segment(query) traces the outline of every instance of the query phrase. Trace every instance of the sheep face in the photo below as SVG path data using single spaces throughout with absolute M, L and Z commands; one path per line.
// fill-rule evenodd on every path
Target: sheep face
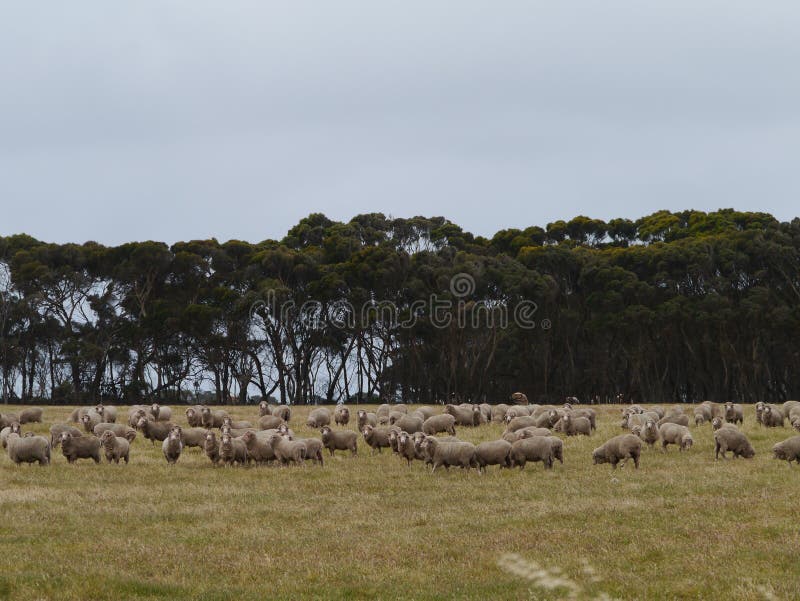
M 607 459 L 601 448 L 593 450 L 593 465 L 602 464 L 607 463 Z
M 188 420 L 191 421 L 194 419 L 196 412 L 193 408 L 190 408 L 185 411 L 185 414 Z

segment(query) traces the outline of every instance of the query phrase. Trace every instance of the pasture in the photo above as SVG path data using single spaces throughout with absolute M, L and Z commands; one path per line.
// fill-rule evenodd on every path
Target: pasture
M 695 444 L 688 452 L 643 449 L 640 470 L 592 464 L 591 450 L 620 432 L 620 406 L 600 406 L 597 431 L 590 437 L 564 437 L 564 463 L 547 472 L 540 463 L 528 464 L 524 470 L 439 470 L 433 475 L 418 460 L 410 466 L 387 450 L 374 455 L 359 436 L 359 455 L 325 453 L 325 466 L 217 468 L 197 449 L 186 450 L 175 467 L 166 465 L 160 446 L 138 436 L 132 445 L 130 466 L 84 461 L 70 466 L 57 448 L 50 466 L 13 465 L 4 452 L 0 460 L 0 600 L 203 599 L 215 600 L 344 599 L 793 599 L 800 588 L 800 528 L 798 508 L 800 469 L 772 459 L 771 445 L 798 433 L 787 427 L 767 429 L 755 424 L 753 406 L 746 406 L 743 429 L 756 449 L 755 459 L 715 461 L 711 425 L 691 426 Z M 458 438 L 475 443 L 500 438 L 504 426 L 493 423 L 474 428 L 458 428 Z M 46 435 L 51 423 L 66 422 L 72 407 L 45 407 L 44 422 L 22 427 Z M 320 435 L 304 426 L 309 407 L 295 407 L 290 425 L 299 437 Z M 237 419 L 257 420 L 258 407 L 225 407 Z M 187 423 L 180 407 L 174 407 L 179 424 Z M 3 406 L 1 412 L 18 412 L 21 407 Z

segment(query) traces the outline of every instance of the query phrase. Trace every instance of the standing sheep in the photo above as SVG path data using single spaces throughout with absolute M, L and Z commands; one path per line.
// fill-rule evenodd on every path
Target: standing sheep
M 302 439 L 295 439 L 304 445 L 305 449 L 304 457 L 314 463 L 318 463 L 320 466 L 324 466 L 323 449 L 324 448 L 321 440 L 316 438 L 306 438 Z M 290 436 L 288 440 L 293 440 Z
M 666 423 L 659 427 L 659 434 L 662 444 L 662 451 L 666 453 L 668 444 L 673 444 L 678 445 L 680 451 L 688 450 L 693 444 L 693 439 L 687 426 L 671 423 Z
M 429 436 L 421 442 L 421 449 L 430 455 L 432 462 L 432 474 L 439 467 L 444 467 L 448 471 L 450 466 L 459 467 L 463 469 L 468 469 L 471 467 L 478 467 L 477 461 L 475 455 L 475 447 L 472 443 L 466 442 L 443 442 L 435 437 Z
M 423 422 L 421 431 L 427 435 L 434 435 L 440 433 L 447 433 L 454 436 L 456 435 L 455 426 L 455 417 L 449 414 L 439 414 L 428 418 Z
M 249 461 L 246 446 L 242 439 L 235 438 L 228 434 L 221 434 L 219 454 L 220 459 L 225 466 L 232 466 L 236 464 L 243 465 Z
M 82 436 L 82 432 L 77 428 L 68 424 L 54 424 L 49 430 L 51 437 L 51 448 L 54 449 L 60 445 L 61 441 L 60 437 L 63 432 L 68 432 L 75 438 Z
M 185 413 L 189 427 L 202 427 L 202 411 L 204 407 L 199 405 L 195 405 L 186 409 Z
M 774 459 L 786 460 L 791 467 L 792 460 L 800 464 L 800 436 L 794 436 L 774 445 L 772 449 Z
M 279 405 L 271 407 L 271 414 L 280 418 L 287 423 L 290 422 L 292 413 L 291 408 L 287 405 Z
M 407 460 L 407 464 L 410 466 L 415 459 L 422 460 L 423 456 L 420 450 L 416 447 L 413 435 L 406 432 L 401 432 L 398 438 L 397 444 L 398 448 L 398 454 Z
M 42 421 L 43 409 L 36 407 L 32 407 L 30 408 L 26 408 L 21 411 L 19 415 L 19 423 L 23 425 L 29 423 L 41 423 Z
M 309 428 L 318 429 L 331 423 L 331 413 L 327 408 L 321 407 L 310 411 L 306 424 Z
M 14 422 L 9 426 L 3 428 L 0 432 L 0 443 L 2 448 L 6 449 L 8 436 L 12 434 L 16 434 L 22 436 L 21 431 L 21 426 L 18 422 Z
M 749 458 L 754 457 L 755 452 L 751 444 L 745 435 L 740 431 L 731 427 L 722 427 L 714 432 L 715 448 L 715 460 L 718 460 L 721 453 L 723 459 L 727 459 L 726 452 L 729 451 L 733 452 L 734 459 L 738 457 Z
M 272 448 L 277 459 L 282 465 L 286 465 L 291 462 L 296 464 L 303 465 L 306 452 L 306 448 L 305 444 L 299 441 L 292 441 L 285 437 L 278 434 L 270 437 L 269 443 Z
M 501 469 L 505 467 L 510 469 L 511 465 L 511 458 L 512 444 L 504 440 L 496 440 L 478 444 L 476 448 L 475 453 L 479 471 L 485 472 L 488 465 L 499 465 Z
M 147 418 L 148 417 L 141 417 L 137 424 L 137 428 L 142 432 L 145 439 L 151 440 L 153 446 L 156 441 L 163 442 L 168 436 L 174 425 L 169 422 L 157 422 Z
M 405 415 L 397 420 L 394 424 L 399 430 L 407 432 L 410 434 L 423 430 L 423 419 L 419 417 L 415 417 L 410 415 Z
M 100 439 L 107 462 L 119 464 L 120 459 L 124 459 L 126 465 L 129 463 L 130 442 L 125 438 L 119 437 L 111 430 L 106 430 L 101 434 Z
M 561 420 L 564 433 L 568 436 L 575 436 L 580 435 L 591 436 L 592 429 L 590 420 L 586 417 L 573 417 L 569 414 L 566 414 Z
M 367 424 L 362 430 L 362 435 L 365 441 L 373 450 L 373 454 L 376 452 L 382 452 L 382 448 L 386 448 L 390 447 L 389 438 L 390 431 L 388 427 L 375 427 Z
M 181 429 L 181 437 L 184 448 L 198 448 L 203 449 L 205 444 L 206 437 L 209 431 L 203 428 L 193 427 Z
M 785 418 L 781 409 L 774 405 L 765 405 L 762 414 L 762 422 L 765 427 L 784 427 Z
M 215 433 L 212 431 L 208 431 L 204 443 L 203 450 L 207 457 L 211 460 L 212 464 L 216 466 L 220 462 L 219 445 Z
M 357 436 L 356 432 L 350 430 L 336 431 L 332 430 L 329 426 L 323 426 L 321 430 L 322 445 L 330 451 L 332 457 L 334 454 L 335 450 L 350 450 L 353 456 L 357 455 Z
M 345 426 L 349 423 L 350 419 L 350 413 L 348 408 L 342 405 L 337 405 L 337 406 L 334 412 L 334 421 L 336 425 Z
M 171 407 L 162 406 L 157 403 L 152 403 L 150 409 L 150 413 L 152 414 L 156 421 L 160 421 L 167 422 L 171 421 L 172 413 Z
M 497 423 L 502 423 L 504 420 L 506 412 L 509 410 L 509 406 L 505 403 L 501 403 L 492 407 L 491 414 L 491 421 Z
M 84 428 L 87 433 L 92 433 L 96 425 L 103 423 L 103 419 L 101 415 L 93 411 L 85 413 L 82 417 L 80 421 Z
M 357 423 L 359 431 L 363 431 L 364 425 L 370 425 L 374 427 L 378 426 L 378 418 L 375 413 L 367 412 L 364 410 L 359 410 L 357 414 Z
M 687 427 L 689 426 L 689 418 L 687 414 L 681 413 L 671 413 L 660 419 L 656 424 L 660 427 L 665 424 L 671 423 Z
M 477 414 L 472 409 L 468 409 L 450 404 L 447 404 L 444 409 L 444 413 L 454 416 L 457 425 L 462 426 L 476 426 L 480 423 Z
M 102 437 L 103 433 L 107 431 L 113 432 L 115 436 L 125 438 L 128 442 L 132 442 L 136 436 L 136 431 L 125 424 L 107 423 L 100 423 L 95 426 L 93 430 L 93 434 L 98 437 Z
M 602 445 L 594 450 L 592 454 L 594 464 L 610 463 L 615 470 L 618 464 L 623 468 L 628 458 L 633 459 L 635 468 L 638 469 L 642 446 L 642 442 L 640 438 L 632 434 L 623 434 L 612 438 Z
M 7 439 L 7 451 L 9 459 L 16 465 L 23 463 L 33 463 L 37 462 L 41 466 L 49 465 L 51 457 L 50 454 L 50 444 L 46 437 L 40 436 L 31 436 L 21 437 L 16 433 L 10 433 Z
M 279 427 L 286 422 L 280 417 L 275 415 L 266 415 L 259 418 L 258 425 L 258 430 L 267 430 L 274 429 Z
M 208 407 L 203 407 L 201 414 L 201 425 L 207 429 L 214 428 L 220 428 L 223 424 L 223 420 L 230 415 L 224 410 L 212 410 Z
M 659 429 L 655 421 L 649 418 L 641 429 L 640 438 L 652 449 L 659 439 Z
M 116 407 L 108 405 L 104 405 L 101 403 L 95 406 L 95 412 L 99 414 L 103 418 L 103 422 L 108 423 L 116 423 L 117 417 L 117 411 Z
M 555 459 L 553 445 L 554 440 L 559 440 L 553 437 L 540 437 L 536 436 L 519 440 L 513 443 L 510 455 L 512 465 L 517 466 L 522 470 L 529 461 L 536 462 L 541 461 L 547 470 L 552 469 L 553 464 Z
M 78 437 L 73 437 L 71 433 L 64 431 L 61 435 L 61 446 L 63 456 L 67 459 L 68 463 L 73 464 L 79 459 L 92 459 L 97 464 L 101 463 L 100 452 L 101 444 L 100 439 L 94 436 Z
M 168 464 L 173 465 L 177 463 L 183 450 L 183 445 L 182 441 L 181 428 L 177 426 L 170 430 L 167 437 L 162 441 L 162 452 Z
M 276 457 L 271 445 L 264 441 L 259 439 L 255 432 L 249 431 L 242 436 L 242 440 L 247 450 L 248 457 L 257 464 L 270 463 L 276 459 Z
M 731 402 L 726 402 L 724 406 L 724 413 L 725 421 L 729 423 L 743 423 L 744 412 L 741 404 L 735 404 Z

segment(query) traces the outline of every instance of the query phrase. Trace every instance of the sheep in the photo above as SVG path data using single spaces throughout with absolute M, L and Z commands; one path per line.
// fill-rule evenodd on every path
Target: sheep
M 479 423 L 477 415 L 473 411 L 472 409 L 466 409 L 462 407 L 459 407 L 449 404 L 444 407 L 444 412 L 454 416 L 457 425 L 462 426 L 477 426 Z
M 208 407 L 204 407 L 201 411 L 201 425 L 206 428 L 220 428 L 223 424 L 223 420 L 230 415 L 224 410 L 213 410 Z
M 142 431 L 144 438 L 152 441 L 150 442 L 154 445 L 155 441 L 163 442 L 168 437 L 169 433 L 173 428 L 173 424 L 169 422 L 158 422 L 150 420 L 145 417 L 141 417 L 137 424 L 137 428 Z
M 221 427 L 227 426 L 235 430 L 242 430 L 253 429 L 253 425 L 248 421 L 242 420 L 234 421 L 231 417 L 227 416 L 223 419 L 223 423 Z
M 128 418 L 128 425 L 135 428 L 137 427 L 139 420 L 143 418 L 148 419 L 153 419 L 151 415 L 144 409 L 139 409 L 130 412 Z
M 93 430 L 93 434 L 98 437 L 102 437 L 105 431 L 111 431 L 115 436 L 125 438 L 130 444 L 136 437 L 136 431 L 125 424 L 107 423 L 100 423 L 95 426 Z
M 547 427 L 550 425 L 549 418 L 546 414 L 538 417 L 524 416 L 520 417 L 516 417 L 509 419 L 510 416 L 507 413 L 506 418 L 508 420 L 505 431 L 508 432 L 514 432 L 525 428 L 534 427 Z
M 60 437 L 63 432 L 68 432 L 75 438 L 81 437 L 82 433 L 80 430 L 68 424 L 54 424 L 49 430 L 51 437 L 51 448 L 54 449 L 60 445 L 61 441 Z
M 92 436 L 73 437 L 70 432 L 62 432 L 60 436 L 61 446 L 63 456 L 67 459 L 68 463 L 73 464 L 79 459 L 93 459 L 96 464 L 100 464 L 100 453 L 101 443 L 99 438 Z
M 342 405 L 338 405 L 334 412 L 334 421 L 336 425 L 345 426 L 349 423 L 350 419 L 350 412 L 348 408 Z
M 261 400 L 259 403 L 259 417 L 262 417 L 266 415 L 271 415 L 271 409 L 269 403 L 265 400 Z
M 522 471 L 528 461 L 542 461 L 545 469 L 552 469 L 553 463 L 555 458 L 554 453 L 553 444 L 556 439 L 555 437 L 540 437 L 536 436 L 519 440 L 513 443 L 510 455 L 512 466 L 518 466 Z
M 527 417 L 531 416 L 531 411 L 529 406 L 513 406 L 507 408 L 503 413 L 504 420 L 508 420 L 517 417 Z
M 84 414 L 81 418 L 81 423 L 87 433 L 92 433 L 96 425 L 103 423 L 103 419 L 101 415 L 93 411 Z
M 181 427 L 177 426 L 170 430 L 167 437 L 162 442 L 162 452 L 168 464 L 173 465 L 177 463 L 183 450 Z
M 686 415 L 681 413 L 681 414 L 672 413 L 660 419 L 656 424 L 660 427 L 665 424 L 670 424 L 668 423 L 689 427 L 689 417 Z
M 407 416 L 408 414 L 393 410 L 389 413 L 388 422 L 390 425 L 394 425 L 396 421 L 402 418 Z
M 320 428 L 331 423 L 331 412 L 326 408 L 322 407 L 312 410 L 309 414 L 306 424 L 309 428 L 319 429 Z
M 32 463 L 37 462 L 41 466 L 49 465 L 51 457 L 51 450 L 49 441 L 44 436 L 30 436 L 22 437 L 17 433 L 10 433 L 7 438 L 7 451 L 9 459 L 16 465 L 23 463 Z
M 390 447 L 389 438 L 390 431 L 388 427 L 375 427 L 368 424 L 362 430 L 362 435 L 365 441 L 373 450 L 373 454 L 376 452 L 382 452 L 382 448 L 386 448 Z
M 290 422 L 292 413 L 291 408 L 287 405 L 279 405 L 271 407 L 271 414 L 275 416 L 279 417 L 286 422 Z
M 359 431 L 363 431 L 364 426 L 368 424 L 374 427 L 378 425 L 378 418 L 375 413 L 367 412 L 364 410 L 359 410 L 357 414 L 357 423 Z
M 724 406 L 724 415 L 726 422 L 733 423 L 743 423 L 743 418 L 744 414 L 742 404 L 735 404 L 731 402 L 726 402 Z
M 755 404 L 755 419 L 758 424 L 763 425 L 763 419 L 762 421 L 764 407 L 766 406 L 766 403 L 760 401 Z
M 791 461 L 795 461 L 800 465 L 800 436 L 794 436 L 776 444 L 772 448 L 774 459 L 786 460 L 791 467 Z
M 242 439 L 235 438 L 228 434 L 222 434 L 220 439 L 219 456 L 221 462 L 226 466 L 232 466 L 236 464 L 243 465 L 250 460 L 248 456 L 247 449 Z
M 665 416 L 665 411 L 662 407 L 655 405 L 648 407 L 648 411 L 651 412 L 656 413 L 658 417 L 659 418 L 654 421 L 657 421 Z
M 659 430 L 655 421 L 649 418 L 641 429 L 638 435 L 642 440 L 644 442 L 652 449 L 659 439 Z
M 524 438 L 528 438 L 534 436 L 550 436 L 551 432 L 550 429 L 544 428 L 529 427 L 528 428 L 524 428 L 512 432 L 508 431 L 503 433 L 502 438 L 504 440 L 511 443 Z
M 561 420 L 564 433 L 568 436 L 575 436 L 580 435 L 591 436 L 591 423 L 589 419 L 585 417 L 573 417 L 567 413 Z
M 419 417 L 414 417 L 409 415 L 405 415 L 400 419 L 396 421 L 393 425 L 401 430 L 412 434 L 419 431 L 422 431 L 423 427 L 423 419 Z
M 515 392 L 510 396 L 510 400 L 517 405 L 528 405 L 529 403 L 527 396 L 521 392 Z
M 499 465 L 501 469 L 504 467 L 511 468 L 511 458 L 512 444 L 504 440 L 496 440 L 478 444 L 475 451 L 476 460 L 478 465 L 479 472 L 485 472 L 487 465 Z
M 0 443 L 5 450 L 7 447 L 7 440 L 9 435 L 13 433 L 22 436 L 21 431 L 21 426 L 18 422 L 14 422 L 9 426 L 4 427 L 0 432 Z
M 415 459 L 420 460 L 425 459 L 421 451 L 417 449 L 413 436 L 414 435 L 407 432 L 401 432 L 398 438 L 397 444 L 398 446 L 398 454 L 407 460 L 407 464 L 410 466 Z
M 323 444 L 321 440 L 316 438 L 307 438 L 303 439 L 295 439 L 304 445 L 305 449 L 305 453 L 304 457 L 315 463 L 319 463 L 320 467 L 324 465 L 323 452 Z
M 247 432 L 252 432 L 256 434 L 257 430 L 250 428 L 239 429 L 237 428 L 232 428 L 228 425 L 223 425 L 220 429 L 220 434 L 229 434 L 235 438 L 240 438 Z
M 456 436 L 455 425 L 455 417 L 449 414 L 438 414 L 430 417 L 423 422 L 421 431 L 427 435 L 434 435 L 443 432 Z
M 286 423 L 282 423 L 277 429 L 280 434 L 287 437 L 291 440 L 295 438 L 294 432 L 290 429 Z
M 125 438 L 117 436 L 112 430 L 105 430 L 99 437 L 108 463 L 114 463 L 119 464 L 120 459 L 124 459 L 125 464 L 129 464 L 129 459 L 130 445 L 129 441 Z
M 623 468 L 628 458 L 633 459 L 635 468 L 638 469 L 642 446 L 642 442 L 640 438 L 632 434 L 622 434 L 609 439 L 607 442 L 592 451 L 593 464 L 611 463 L 612 469 L 616 469 L 618 464 Z
M 96 405 L 94 409 L 96 413 L 97 413 L 103 418 L 103 422 L 108 423 L 116 423 L 117 417 L 117 411 L 116 407 L 108 405 L 104 405 L 101 403 Z
M 296 464 L 303 465 L 306 454 L 306 447 L 304 443 L 299 441 L 293 441 L 283 436 L 277 434 L 270 437 L 269 443 L 273 450 L 277 460 L 284 466 L 291 462 Z
M 734 457 L 752 458 L 755 454 L 753 447 L 745 435 L 737 429 L 724 427 L 715 431 L 713 435 L 715 442 L 715 460 L 718 460 L 721 452 L 723 459 L 727 459 L 726 452 L 731 451 Z
M 248 457 L 258 464 L 269 463 L 275 460 L 276 456 L 271 445 L 264 441 L 259 439 L 255 432 L 249 431 L 242 436 L 242 441 L 246 448 Z
M 491 414 L 491 421 L 496 423 L 500 423 L 504 421 L 505 415 L 509 408 L 508 404 L 502 403 L 492 407 Z
M 193 427 L 181 428 L 181 441 L 184 448 L 198 448 L 202 450 L 204 447 L 206 437 L 209 432 L 210 431 L 203 428 Z
M 646 411 L 641 413 L 635 414 L 629 414 L 627 417 L 627 428 L 630 429 L 635 425 L 644 426 L 648 420 L 653 420 L 651 421 L 657 422 L 661 419 L 656 412 Z
M 766 405 L 763 410 L 762 415 L 762 422 L 765 427 L 783 427 L 784 425 L 785 418 L 780 408 L 774 405 Z
M 437 414 L 436 410 L 434 408 L 427 406 L 420 406 L 414 411 L 420 413 L 421 413 L 423 417 L 423 421 Z
M 274 429 L 280 427 L 280 425 L 284 424 L 284 420 L 280 417 L 275 415 L 266 415 L 259 418 L 258 425 L 258 430 L 265 430 Z
M 784 416 L 787 420 L 790 420 L 792 413 L 800 413 L 800 401 L 787 401 L 782 404 L 781 409 Z
M 797 416 L 792 418 L 791 424 L 793 428 L 799 432 L 800 432 L 800 415 Z
M 391 411 L 391 405 L 384 403 L 379 406 L 376 411 L 376 414 L 378 418 L 384 417 L 388 418 L 389 414 Z
M 596 430 L 596 413 L 593 409 L 587 408 L 582 408 L 578 409 L 567 410 L 566 414 L 572 417 L 582 417 L 588 419 L 590 423 L 591 430 Z
M 393 453 L 398 453 L 398 438 L 401 431 L 400 429 L 393 426 L 390 426 L 388 437 L 389 441 L 389 445 Z
M 211 460 L 212 464 L 216 466 L 220 462 L 219 445 L 215 434 L 212 430 L 207 432 L 203 447 L 203 450 L 207 457 Z
M 42 421 L 43 409 L 36 407 L 30 407 L 22 410 L 19 415 L 19 424 L 23 425 L 29 423 L 41 423 Z
M 185 413 L 188 423 L 190 427 L 198 427 L 202 426 L 202 411 L 204 407 L 199 405 L 195 405 L 186 409 Z
M 172 412 L 171 408 L 164 406 L 158 405 L 160 404 L 154 402 L 150 407 L 150 413 L 152 414 L 156 421 L 162 421 L 167 422 L 171 421 L 172 416 Z
M 439 467 L 444 467 L 448 471 L 450 466 L 457 466 L 466 469 L 473 467 L 478 467 L 477 460 L 475 454 L 475 447 L 472 443 L 466 442 L 443 442 L 432 436 L 428 436 L 421 442 L 421 451 L 429 453 L 432 464 L 432 474 Z
M 74 409 L 71 413 L 69 417 L 69 421 L 75 423 L 79 423 L 81 418 L 85 414 L 96 409 L 93 407 L 81 407 Z
M 393 406 L 392 405 L 392 410 L 400 412 L 404 414 L 408 414 L 409 411 L 407 406 L 403 403 L 398 403 Z
M 659 427 L 659 434 L 662 445 L 662 451 L 666 453 L 668 444 L 673 444 L 678 445 L 680 451 L 688 450 L 693 444 L 693 439 L 688 427 L 678 424 L 668 422 Z
M 357 455 L 357 436 L 356 432 L 350 430 L 338 431 L 334 431 L 328 426 L 321 427 L 321 439 L 324 447 L 330 451 L 332 457 L 334 454 L 335 450 L 350 450 L 353 456 Z
M 711 421 L 712 431 L 715 431 L 721 428 L 731 428 L 735 430 L 738 430 L 737 426 L 732 423 L 728 423 L 724 422 L 722 418 L 718 417 L 714 417 Z

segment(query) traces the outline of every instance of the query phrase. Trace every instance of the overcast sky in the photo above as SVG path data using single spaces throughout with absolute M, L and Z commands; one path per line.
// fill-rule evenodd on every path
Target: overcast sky
M 635 218 L 663 208 L 712 210 L 719 207 L 769 211 L 785 221 L 800 213 L 800 5 L 795 1 L 644 2 L 424 1 L 304 2 L 167 1 L 101 2 L 3 3 L 0 19 L 0 235 L 24 232 L 52 242 L 96 240 L 107 244 L 146 239 L 173 241 L 209 237 L 255 241 L 280 237 L 302 217 L 317 210 L 342 221 L 363 212 L 381 212 L 395 216 L 440 215 L 484 236 L 503 228 L 542 224 L 583 214 L 606 219 L 619 216 Z

